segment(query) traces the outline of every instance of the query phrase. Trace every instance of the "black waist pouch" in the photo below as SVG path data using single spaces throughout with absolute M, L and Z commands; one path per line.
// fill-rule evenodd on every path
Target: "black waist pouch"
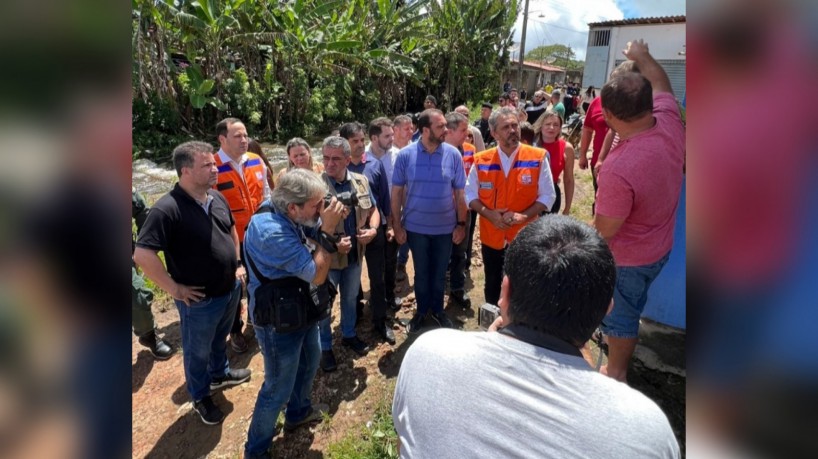
M 253 324 L 260 326 L 273 326 L 278 333 L 288 333 L 302 330 L 309 325 L 314 324 L 315 320 L 308 318 L 309 309 L 312 305 L 312 299 L 310 293 L 310 284 L 294 277 L 290 277 L 262 283 L 256 290 L 254 296 L 255 304 L 253 318 Z

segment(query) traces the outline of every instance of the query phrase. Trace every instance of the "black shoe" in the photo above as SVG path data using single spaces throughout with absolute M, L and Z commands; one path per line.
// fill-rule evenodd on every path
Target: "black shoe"
M 313 404 L 310 409 L 309 413 L 300 421 L 291 423 L 285 420 L 284 427 L 285 432 L 291 432 L 295 430 L 299 427 L 308 424 L 319 422 L 323 419 L 324 415 L 328 412 L 329 406 L 325 404 Z
M 332 350 L 322 351 L 321 359 L 320 364 L 322 371 L 326 373 L 333 372 L 337 369 L 337 364 L 336 359 Z
M 357 336 L 349 338 L 342 338 L 342 344 L 346 347 L 350 348 L 356 353 L 361 356 L 366 355 L 368 349 L 368 345 L 364 342 L 360 340 Z
M 454 328 L 454 326 L 450 319 L 449 319 L 443 311 L 439 313 L 435 313 L 431 314 L 432 318 L 438 323 L 441 328 Z
M 172 356 L 173 350 L 166 342 L 156 336 L 155 331 L 151 331 L 149 334 L 139 338 L 138 340 L 141 345 L 147 347 L 155 359 L 160 360 L 167 360 Z
M 230 369 L 226 375 L 220 378 L 211 380 L 210 389 L 213 390 L 223 387 L 237 385 L 245 382 L 249 380 L 252 372 L 248 369 Z
M 449 296 L 452 302 L 465 309 L 471 309 L 471 301 L 467 294 L 466 294 L 464 290 L 455 290 L 451 292 Z
M 378 324 L 372 329 L 387 342 L 391 345 L 395 345 L 395 336 L 393 331 L 391 327 L 387 325 L 386 321 L 382 320 Z
M 221 410 L 215 405 L 210 396 L 206 396 L 199 401 L 194 401 L 193 408 L 200 416 L 203 422 L 208 425 L 216 425 L 222 422 L 225 416 Z
M 408 334 L 415 334 L 420 333 L 423 327 L 423 322 L 425 318 L 425 315 L 423 316 L 416 312 L 412 319 L 409 322 L 406 327 Z

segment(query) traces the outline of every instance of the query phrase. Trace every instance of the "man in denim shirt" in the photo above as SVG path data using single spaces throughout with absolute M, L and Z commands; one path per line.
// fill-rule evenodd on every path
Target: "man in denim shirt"
M 253 262 L 254 267 L 247 267 L 250 278 L 248 289 L 250 299 L 248 317 L 251 321 L 264 359 L 265 379 L 257 399 L 245 446 L 245 458 L 269 458 L 277 417 L 282 407 L 286 404 L 284 429 L 289 431 L 306 424 L 320 420 L 328 408 L 325 404 L 311 404 L 310 394 L 320 358 L 319 331 L 315 322 L 303 330 L 287 333 L 277 333 L 273 325 L 260 326 L 255 323 L 256 312 L 255 293 L 261 284 L 255 273 L 255 269 L 271 280 L 294 277 L 317 286 L 326 282 L 332 257 L 321 244 L 315 243 L 321 232 L 331 234 L 344 215 L 343 206 L 333 199 L 326 208 L 322 202 L 328 188 L 319 176 L 310 171 L 295 169 L 282 176 L 270 198 L 263 206 L 270 205 L 273 212 L 259 213 L 252 217 L 245 236 L 245 257 Z

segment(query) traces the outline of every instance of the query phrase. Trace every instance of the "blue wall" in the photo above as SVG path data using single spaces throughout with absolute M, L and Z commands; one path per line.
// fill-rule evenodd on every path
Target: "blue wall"
M 678 208 L 674 233 L 674 244 L 668 261 L 660 274 L 651 286 L 648 295 L 648 301 L 643 312 L 643 316 L 664 324 L 683 329 L 686 329 L 686 233 L 685 229 L 686 217 L 685 205 L 686 201 L 686 178 L 682 185 L 682 189 Z

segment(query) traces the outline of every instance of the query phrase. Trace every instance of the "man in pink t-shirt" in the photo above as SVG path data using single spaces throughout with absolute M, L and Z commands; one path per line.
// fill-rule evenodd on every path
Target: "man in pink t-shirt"
M 594 225 L 609 244 L 617 265 L 617 275 L 613 310 L 603 319 L 602 330 L 607 339 L 609 348 L 608 364 L 602 368 L 602 372 L 620 381 L 626 381 L 627 368 L 638 340 L 639 319 L 646 303 L 648 289 L 666 262 L 673 243 L 675 219 L 683 178 L 685 139 L 684 129 L 667 74 L 649 53 L 648 46 L 641 40 L 628 43 L 624 55 L 638 64 L 641 74 L 629 72 L 614 76 L 601 90 L 602 111 L 606 122 L 619 136 L 619 142 L 610 152 L 600 173 Z

